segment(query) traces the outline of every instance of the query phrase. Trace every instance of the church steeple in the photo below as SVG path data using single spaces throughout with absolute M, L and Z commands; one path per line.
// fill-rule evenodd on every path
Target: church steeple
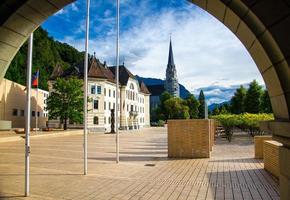
M 171 95 L 179 97 L 179 85 L 177 77 L 177 72 L 175 66 L 173 54 L 173 51 L 171 37 L 170 38 L 169 51 L 168 62 L 166 72 L 166 76 L 165 87 L 166 91 L 170 93 Z
M 174 61 L 173 53 L 172 46 L 172 42 L 170 37 L 169 53 L 168 62 L 168 66 L 175 66 Z

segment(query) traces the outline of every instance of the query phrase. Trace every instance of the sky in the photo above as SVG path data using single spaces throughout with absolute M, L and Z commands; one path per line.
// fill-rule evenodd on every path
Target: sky
M 144 77 L 148 77 L 164 79 L 168 57 L 168 53 L 170 34 L 172 38 L 174 58 L 179 82 L 185 86 L 189 91 L 196 92 L 201 88 L 215 88 L 214 92 L 218 92 L 221 98 L 214 101 L 220 102 L 226 99 L 223 95 L 224 88 L 230 90 L 241 84 L 246 84 L 255 79 L 261 84 L 265 84 L 253 60 L 245 48 L 236 36 L 215 18 L 203 10 L 193 4 L 186 1 L 178 0 L 121 0 L 120 39 L 120 62 L 125 64 L 132 73 Z M 90 19 L 90 34 L 89 49 L 90 53 L 96 52 L 96 56 L 102 61 L 106 61 L 110 65 L 115 65 L 115 50 L 116 32 L 115 25 L 116 5 L 115 0 L 91 0 Z M 69 5 L 51 17 L 42 25 L 55 39 L 69 44 L 82 51 L 84 50 L 85 27 L 86 4 L 86 0 L 79 0 Z

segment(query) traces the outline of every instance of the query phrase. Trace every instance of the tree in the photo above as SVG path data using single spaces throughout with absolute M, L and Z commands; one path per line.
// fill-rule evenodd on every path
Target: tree
M 273 112 L 271 104 L 269 95 L 267 90 L 264 90 L 264 91 L 262 95 L 261 102 L 261 111 L 264 113 L 271 113 Z
M 220 111 L 219 114 L 228 114 L 229 113 L 229 109 L 228 104 L 224 104 L 220 106 L 219 111 Z
M 205 117 L 205 97 L 203 91 L 204 90 L 201 90 L 199 96 L 198 100 L 199 102 L 198 112 L 198 116 L 200 119 L 204 119 Z
M 50 95 L 47 101 L 47 108 L 49 111 L 49 116 L 51 119 L 55 119 L 59 118 L 64 124 L 64 129 L 67 130 L 67 122 L 68 118 L 71 121 L 81 123 L 83 119 L 83 90 L 82 92 L 83 82 L 78 79 L 73 77 L 68 79 L 58 78 L 53 86 L 53 90 Z
M 160 97 L 160 104 L 158 108 L 156 110 L 156 114 L 158 119 L 167 120 L 168 118 L 168 111 L 165 106 L 165 102 L 169 99 L 174 97 L 169 93 L 166 91 L 162 93 Z
M 172 98 L 166 100 L 164 103 L 165 108 L 168 114 L 168 119 L 188 119 L 190 118 L 189 111 L 188 105 L 187 107 L 185 104 L 183 99 L 176 97 L 172 97 Z
M 75 48 L 64 43 L 57 42 L 53 38 L 49 36 L 48 32 L 43 29 L 44 28 L 39 27 L 34 33 L 33 59 L 33 66 L 32 70 L 33 74 L 38 68 L 40 72 L 39 85 L 40 89 L 48 90 L 47 82 L 52 72 L 54 67 L 59 63 L 65 69 L 72 67 L 77 63 L 83 61 L 84 56 L 84 52 L 80 52 Z M 26 75 L 25 68 L 26 70 L 27 50 L 28 46 L 26 41 L 19 50 L 12 61 L 5 75 L 5 78 L 18 83 L 24 85 L 26 81 Z
M 245 112 L 245 99 L 247 92 L 245 88 L 241 85 L 236 91 L 234 95 L 231 100 L 231 112 L 235 114 L 240 114 Z
M 199 102 L 195 97 L 193 94 L 189 94 L 187 98 L 185 100 L 186 105 L 188 106 L 189 110 L 190 119 L 193 119 L 198 118 L 198 112 Z
M 211 115 L 215 115 L 213 116 L 218 115 L 220 114 L 220 112 L 219 107 L 217 106 L 216 105 L 212 111 Z
M 260 111 L 261 104 L 262 88 L 255 79 L 254 81 L 251 82 L 247 91 L 247 93 L 245 99 L 245 112 L 252 113 L 259 113 Z

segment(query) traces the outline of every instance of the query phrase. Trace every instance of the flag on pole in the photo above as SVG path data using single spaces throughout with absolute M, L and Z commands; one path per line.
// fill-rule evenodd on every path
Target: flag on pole
M 38 82 L 39 76 L 39 68 L 35 73 L 32 78 L 32 87 L 38 88 L 38 86 L 39 82 L 38 84 L 39 80 Z

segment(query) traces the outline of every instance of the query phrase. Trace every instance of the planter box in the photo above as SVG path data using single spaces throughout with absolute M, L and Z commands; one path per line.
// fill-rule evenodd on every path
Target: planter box
M 263 144 L 265 140 L 272 140 L 272 136 L 268 135 L 266 136 L 256 136 L 254 137 L 255 153 L 255 158 L 258 159 L 263 159 Z
M 211 149 L 213 145 L 215 128 L 214 127 L 214 120 L 208 120 L 198 119 L 196 120 L 168 120 L 168 157 L 173 158 L 209 158 Z
M 282 145 L 282 144 L 276 141 L 272 140 L 270 141 L 264 141 L 264 156 L 264 166 L 265 170 L 266 170 L 272 174 L 276 177 L 279 178 L 280 174 L 279 154 L 279 149 Z

